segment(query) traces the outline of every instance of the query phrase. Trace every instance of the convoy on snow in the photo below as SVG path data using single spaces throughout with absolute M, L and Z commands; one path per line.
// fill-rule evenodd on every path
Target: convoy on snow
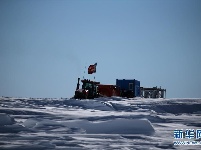
M 165 98 L 166 96 L 166 89 L 157 88 L 157 87 L 150 88 L 140 87 L 140 81 L 133 79 L 116 79 L 116 85 L 106 84 L 100 84 L 102 83 L 96 81 L 92 81 L 88 79 L 85 79 L 81 80 L 82 84 L 81 89 L 80 86 L 80 78 L 78 78 L 77 85 L 75 92 L 74 98 L 77 99 L 91 99 L 101 97 L 108 97 L 115 96 L 131 98 L 135 97 L 152 98 Z M 93 64 L 95 65 L 90 65 L 88 68 L 88 74 L 91 74 L 96 73 L 96 69 L 97 63 Z

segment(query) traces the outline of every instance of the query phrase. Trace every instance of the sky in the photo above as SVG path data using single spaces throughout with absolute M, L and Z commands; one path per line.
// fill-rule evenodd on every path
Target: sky
M 135 79 L 140 81 L 141 86 L 146 87 L 160 86 L 167 89 L 167 98 L 201 98 L 201 0 L 168 0 L 164 1 L 158 0 L 58 0 L 0 0 L 0 96 L 29 97 L 49 97 L 56 98 L 65 97 L 69 98 L 73 96 L 75 90 L 78 77 L 93 79 L 94 77 L 103 84 L 116 84 L 116 79 Z M 88 75 L 86 71 L 89 65 L 97 62 L 97 70 L 96 74 Z

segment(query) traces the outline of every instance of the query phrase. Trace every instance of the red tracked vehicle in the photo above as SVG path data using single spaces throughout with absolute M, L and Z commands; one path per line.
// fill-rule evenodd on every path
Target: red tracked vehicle
M 101 97 L 107 97 L 116 96 L 120 96 L 120 91 L 119 87 L 118 87 L 115 85 L 105 85 L 99 83 L 101 82 L 91 81 L 87 79 L 82 80 L 80 81 L 84 84 L 82 84 L 82 88 L 80 89 L 79 90 L 80 83 L 79 85 L 80 78 L 78 78 L 77 88 L 76 89 L 74 97 L 76 99 L 91 99 Z
M 84 84 L 82 84 L 82 88 L 80 90 L 79 87 L 80 83 L 79 85 L 80 78 L 78 78 L 78 81 L 74 97 L 76 99 L 89 99 L 99 97 L 99 93 L 97 91 L 97 84 L 100 84 L 100 82 L 91 81 L 87 79 L 86 79 L 80 81 Z

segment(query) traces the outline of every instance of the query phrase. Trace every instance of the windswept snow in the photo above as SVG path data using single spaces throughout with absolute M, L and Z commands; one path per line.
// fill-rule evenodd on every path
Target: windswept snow
M 150 134 L 154 133 L 154 130 L 150 122 L 146 119 L 115 119 L 111 120 L 92 123 L 88 121 L 84 120 L 80 121 L 76 121 L 68 122 L 67 125 L 69 127 L 75 127 L 82 128 L 87 132 L 85 133 L 94 134 Z
M 201 99 L 149 99 L 135 98 L 129 99 L 117 97 L 105 98 L 99 98 L 92 100 L 58 99 L 48 98 L 44 99 L 40 98 L 36 99 L 32 98 L 10 98 L 0 97 L 0 149 L 38 149 L 42 150 L 51 149 L 200 149 L 201 146 L 174 146 L 173 143 L 174 139 L 173 132 L 176 129 L 201 129 Z
M 15 123 L 14 118 L 12 118 L 8 115 L 3 113 L 0 113 L 0 126 L 9 125 L 11 125 Z

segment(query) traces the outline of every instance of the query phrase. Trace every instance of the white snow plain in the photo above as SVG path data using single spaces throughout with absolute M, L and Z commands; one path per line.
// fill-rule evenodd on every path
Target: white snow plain
M 90 149 L 120 149 L 124 150 L 131 149 L 184 149 L 201 149 L 201 145 L 187 145 L 175 146 L 172 141 L 175 141 L 173 134 L 175 129 L 201 129 L 201 99 L 147 99 L 137 98 L 129 99 L 117 97 L 80 100 L 63 98 L 59 99 L 53 98 L 22 98 L 0 97 L 0 150 L 49 150 L 54 149 L 58 150 L 75 149 L 81 150 Z

